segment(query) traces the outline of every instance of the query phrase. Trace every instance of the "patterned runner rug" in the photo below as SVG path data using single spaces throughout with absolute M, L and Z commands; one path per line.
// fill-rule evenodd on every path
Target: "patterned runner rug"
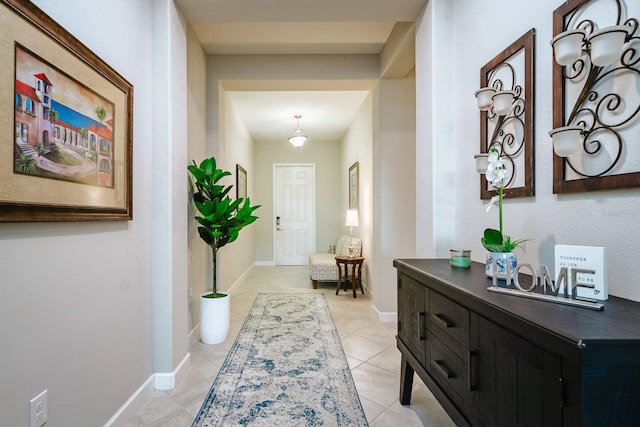
M 262 294 L 258 295 L 241 329 L 192 426 L 235 426 L 240 425 L 263 426 L 368 426 L 332 317 L 323 294 Z

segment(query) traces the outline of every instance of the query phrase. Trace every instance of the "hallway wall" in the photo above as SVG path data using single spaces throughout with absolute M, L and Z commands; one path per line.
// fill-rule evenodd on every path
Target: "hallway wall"
M 153 214 L 152 195 L 154 189 L 151 152 L 161 147 L 152 139 L 152 100 L 154 88 L 150 76 L 152 68 L 152 0 L 108 1 L 87 0 L 73 4 L 52 0 L 32 1 L 84 43 L 134 85 L 134 134 L 133 221 L 115 222 L 29 223 L 0 223 L 0 240 L 2 296 L 0 300 L 0 340 L 2 347 L 0 358 L 0 426 L 28 426 L 28 401 L 46 388 L 48 392 L 49 427 L 103 425 L 134 392 L 152 375 L 151 224 Z
M 362 239 L 362 256 L 366 258 L 362 271 L 363 279 L 370 293 L 374 295 L 379 284 L 372 272 L 378 270 L 374 255 L 374 210 L 373 203 L 374 199 L 373 152 L 374 141 L 377 136 L 373 113 L 379 109 L 373 102 L 378 99 L 375 95 L 377 86 L 367 96 L 344 136 L 341 143 L 340 190 L 340 221 L 343 228 L 346 218 L 346 212 L 349 207 L 349 170 L 354 163 L 358 161 L 359 177 L 359 191 L 358 214 L 359 226 L 353 228 L 353 235 Z
M 207 63 L 207 152 L 219 152 L 223 159 L 229 146 L 223 141 L 225 117 L 225 91 L 260 90 L 348 90 L 367 91 L 373 87 L 378 74 L 378 55 L 209 55 Z M 299 154 L 289 152 L 286 147 L 266 154 L 265 145 L 275 148 L 273 141 L 257 141 L 254 146 L 253 169 L 247 171 L 255 186 L 252 196 L 258 204 L 263 204 L 259 214 L 261 218 L 254 224 L 255 260 L 259 262 L 273 262 L 272 209 L 272 163 L 304 159 L 309 162 L 325 163 L 327 158 L 339 159 L 339 153 L 334 158 L 335 141 L 330 141 L 326 152 L 320 145 L 326 141 L 314 141 L 310 137 L 309 146 L 304 147 Z M 324 219 L 319 218 L 316 234 L 316 247 L 325 252 L 329 244 L 335 244 L 336 237 L 344 231 L 340 210 L 336 209 Z M 335 188 L 331 193 L 323 189 L 317 197 L 318 214 L 326 212 L 328 207 L 319 205 L 324 201 L 319 196 L 335 194 Z M 309 154 L 313 150 L 320 160 L 310 159 Z M 324 168 L 316 173 L 325 175 Z M 335 176 L 339 177 L 342 172 L 338 170 Z M 315 184 L 320 185 L 318 176 Z M 266 165 L 264 159 L 270 159 Z M 340 178 L 331 178 L 329 182 Z M 282 156 L 274 157 L 279 152 Z
M 187 143 L 188 147 L 187 160 L 190 165 L 192 161 L 199 162 L 205 158 L 206 128 L 206 55 L 193 29 L 189 25 L 187 33 L 187 73 L 188 95 L 187 108 L 188 126 Z M 193 219 L 197 211 L 191 200 L 193 191 L 190 187 L 189 192 L 187 221 L 188 227 L 188 289 L 192 290 L 189 299 L 189 322 L 187 326 L 188 331 L 193 331 L 199 321 L 199 295 L 205 292 L 210 284 L 209 265 L 210 249 L 201 239 L 197 229 L 198 223 Z M 190 338 L 198 339 L 197 335 Z
M 392 261 L 397 258 L 415 258 L 416 238 L 416 180 L 415 147 L 416 143 L 415 88 L 415 76 L 411 71 L 404 79 L 382 79 L 377 90 L 379 112 L 374 122 L 374 128 L 379 131 L 372 148 L 372 205 L 374 214 L 372 232 L 372 247 L 376 263 L 371 279 L 374 289 L 374 306 L 381 320 L 386 321 L 397 321 L 397 274 Z
M 231 172 L 231 176 L 225 177 L 225 185 L 233 185 L 231 197 L 235 198 L 237 194 L 236 181 L 236 164 L 242 166 L 247 172 L 247 193 L 253 206 L 260 204 L 255 199 L 254 185 L 255 179 L 254 172 L 254 143 L 246 127 L 240 118 L 228 97 L 224 96 L 224 112 L 223 137 L 224 155 L 220 159 L 218 167 Z M 254 264 L 254 237 L 256 225 L 263 221 L 264 210 L 260 207 L 255 213 L 259 218 L 256 222 L 241 230 L 238 239 L 232 243 L 220 249 L 219 254 L 218 269 L 220 289 L 227 290 Z
M 385 320 L 393 320 L 396 312 L 394 270 L 391 264 L 393 258 L 400 255 L 409 256 L 414 253 L 413 237 L 415 233 L 413 215 L 404 215 L 399 226 L 397 216 L 386 214 L 376 227 L 375 217 L 383 214 L 380 202 L 376 204 L 375 199 L 397 204 L 399 196 L 409 212 L 413 212 L 415 172 L 413 167 L 396 167 L 411 162 L 414 154 L 414 77 L 380 82 L 378 55 L 213 55 L 208 58 L 207 139 L 208 149 L 225 146 L 220 142 L 221 128 L 220 117 L 224 117 L 221 93 L 227 90 L 374 90 L 379 92 L 370 101 L 365 136 L 360 140 L 354 136 L 362 133 L 357 119 L 343 139 L 340 176 L 342 198 L 337 215 L 338 229 L 345 230 L 343 225 L 347 199 L 347 171 L 353 162 L 360 161 L 360 194 L 363 210 L 360 216 L 360 226 L 353 232 L 363 239 L 368 262 L 377 268 L 376 274 L 368 275 L 369 283 L 381 298 L 375 302 L 377 312 L 384 313 Z M 256 260 L 266 262 L 272 260 L 272 223 L 263 223 L 256 225 Z M 271 188 L 265 196 L 261 189 L 269 182 L 256 182 L 256 198 L 271 197 Z M 392 197 L 383 196 L 381 192 L 383 188 L 403 188 Z M 254 166 L 257 170 L 265 166 L 259 164 L 263 158 L 255 147 Z M 318 249 L 324 251 L 333 237 L 325 241 L 317 240 Z M 394 239 L 399 236 L 412 236 L 400 242 Z M 385 176 L 385 186 L 380 185 L 379 176 Z M 384 252 L 373 252 L 385 243 Z M 255 177 L 266 176 L 263 170 Z
M 637 189 L 554 195 L 552 189 L 552 145 L 547 133 L 552 127 L 551 45 L 553 11 L 564 2 L 557 0 L 531 0 L 515 2 L 507 0 L 431 0 L 418 26 L 416 71 L 417 81 L 418 115 L 426 120 L 418 120 L 417 167 L 428 165 L 417 175 L 417 198 L 418 255 L 422 257 L 447 257 L 450 245 L 472 249 L 472 260 L 484 262 L 485 251 L 480 242 L 484 228 L 497 226 L 497 211 L 486 212 L 479 195 L 479 177 L 475 170 L 473 155 L 479 151 L 479 115 L 473 93 L 479 86 L 479 69 L 530 28 L 536 28 L 535 63 L 535 197 L 504 200 L 504 229 L 515 238 L 532 238 L 525 251 L 518 253 L 519 261 L 536 266 L 543 264 L 554 268 L 554 244 L 566 244 L 608 247 L 609 294 L 640 301 L 640 288 L 636 284 L 640 271 L 640 264 L 631 262 L 640 253 L 637 244 L 640 239 L 640 195 Z

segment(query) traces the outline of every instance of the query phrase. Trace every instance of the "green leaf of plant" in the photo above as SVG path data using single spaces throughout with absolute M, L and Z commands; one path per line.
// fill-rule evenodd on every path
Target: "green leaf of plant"
M 215 242 L 210 232 L 207 228 L 203 227 L 198 227 L 198 231 L 200 236 L 203 241 L 209 245 L 211 245 Z
M 493 229 L 487 228 L 484 232 L 484 236 L 483 238 L 486 243 L 486 244 L 493 245 L 501 245 L 503 242 L 503 237 L 500 231 Z

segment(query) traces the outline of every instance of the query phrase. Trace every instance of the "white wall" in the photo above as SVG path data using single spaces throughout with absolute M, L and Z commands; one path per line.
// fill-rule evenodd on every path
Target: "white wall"
M 396 272 L 392 265 L 394 258 L 415 257 L 416 172 L 415 167 L 415 75 L 411 73 L 403 79 L 382 79 L 370 93 L 352 122 L 342 141 L 342 206 L 345 213 L 348 205 L 348 169 L 356 160 L 359 164 L 359 227 L 354 228 L 354 235 L 363 239 L 363 255 L 366 259 L 363 276 L 370 293 L 373 297 L 373 307 L 381 321 L 394 321 L 397 308 Z
M 222 145 L 224 146 L 224 156 L 220 156 L 218 167 L 231 172 L 231 176 L 226 177 L 224 183 L 228 185 L 233 185 L 230 196 L 236 198 L 236 164 L 242 166 L 247 172 L 247 194 L 253 205 L 259 204 L 254 201 L 253 184 L 254 180 L 253 173 L 253 141 L 246 127 L 237 114 L 235 109 L 223 90 L 222 94 L 224 105 L 224 121 Z M 257 223 L 254 223 L 240 231 L 240 235 L 236 241 L 220 249 L 218 253 L 218 285 L 220 290 L 228 290 L 239 277 L 253 265 L 254 230 Z M 255 213 L 259 216 L 263 215 L 260 207 Z
M 153 7 L 152 81 L 153 85 L 152 109 L 153 147 L 150 154 L 152 162 L 152 174 L 151 189 L 152 195 L 151 244 L 152 296 L 153 306 L 152 317 L 153 367 L 155 372 L 170 374 L 187 355 L 188 343 L 187 336 L 188 312 L 187 281 L 188 248 L 187 239 L 188 235 L 187 159 L 187 121 L 186 24 L 171 0 L 154 0 Z M 174 388 L 170 383 L 156 386 L 163 388 Z
M 219 151 L 223 124 L 219 119 L 224 116 L 224 102 L 218 93 L 224 90 L 363 90 L 366 85 L 370 87 L 373 83 L 367 83 L 367 79 L 374 80 L 378 78 L 378 55 L 209 55 L 207 65 L 207 152 L 214 155 L 225 154 Z
M 396 310 L 395 297 L 396 281 L 392 261 L 396 256 L 412 256 L 415 252 L 414 202 L 415 196 L 414 144 L 415 140 L 415 94 L 414 77 L 411 73 L 406 79 L 388 80 L 379 83 L 378 57 L 373 55 L 215 55 L 208 58 L 207 77 L 207 138 L 208 150 L 218 149 L 223 159 L 230 145 L 219 142 L 228 123 L 224 92 L 235 90 L 297 90 L 336 90 L 374 90 L 343 137 L 341 156 L 334 157 L 341 163 L 337 175 L 340 180 L 341 207 L 327 217 L 336 226 L 335 231 L 325 234 L 318 228 L 317 249 L 323 251 L 334 242 L 336 235 L 344 232 L 344 213 L 347 207 L 348 169 L 357 160 L 360 164 L 360 225 L 353 233 L 363 239 L 364 253 L 367 258 L 367 269 L 376 268 L 375 275 L 372 270 L 365 271 L 365 280 L 379 300 L 373 302 L 380 313 L 389 313 L 392 319 Z M 306 156 L 307 146 L 296 155 L 286 152 L 273 142 L 266 146 L 259 140 L 254 146 L 255 190 L 255 202 L 263 205 L 260 211 L 261 219 L 255 225 L 255 238 L 256 261 L 273 262 L 272 243 L 272 164 Z M 404 204 L 407 210 L 400 215 L 392 214 L 395 204 Z M 380 195 L 388 189 L 394 189 L 393 195 Z M 318 212 L 319 227 L 324 219 L 324 214 Z M 375 229 L 375 217 L 384 215 Z M 374 205 L 376 197 L 384 201 Z M 317 186 L 325 184 L 317 179 Z M 398 236 L 408 239 L 394 240 Z M 383 210 L 381 203 L 388 203 Z M 323 200 L 318 193 L 317 201 Z M 376 177 L 385 180 L 376 182 Z
M 273 252 L 273 231 L 274 225 L 273 210 L 273 164 L 278 163 L 315 164 L 316 201 L 316 251 L 326 252 L 331 244 L 335 245 L 339 236 L 345 233 L 344 220 L 341 207 L 341 176 L 347 172 L 341 169 L 341 145 L 339 141 L 321 141 L 310 138 L 301 149 L 295 149 L 287 140 L 275 141 L 256 141 L 254 145 L 254 194 L 256 198 L 251 200 L 263 206 L 257 211 L 260 218 L 255 224 L 254 240 L 255 244 L 255 261 L 269 264 L 275 262 L 275 256 Z
M 380 136 L 375 141 L 373 147 L 373 210 L 375 219 L 372 229 L 372 242 L 377 272 L 370 277 L 375 290 L 374 297 L 374 305 L 380 314 L 379 318 L 384 321 L 396 321 L 397 303 L 397 274 L 392 262 L 395 258 L 415 258 L 416 238 L 416 171 L 415 156 L 416 138 L 415 127 L 416 123 L 415 110 L 415 75 L 411 73 L 403 79 L 382 79 L 379 86 L 379 117 L 377 121 Z
M 455 228 L 454 217 L 454 146 L 452 142 L 454 131 L 454 106 L 451 97 L 456 85 L 453 79 L 453 42 L 456 38 L 452 26 L 451 2 L 447 0 L 430 0 L 427 5 L 423 16 L 417 24 L 416 33 L 416 226 L 416 256 L 425 258 L 446 257 L 450 248 L 454 245 Z M 465 68 L 472 69 L 465 64 Z
M 28 401 L 44 389 L 48 390 L 50 426 L 97 425 L 104 424 L 152 373 L 151 321 L 152 317 L 151 276 L 152 163 L 150 153 L 154 148 L 151 125 L 152 83 L 150 78 L 152 34 L 151 1 L 77 1 L 35 0 L 36 4 L 77 37 L 134 85 L 134 134 L 133 221 L 125 222 L 0 224 L 0 240 L 2 296 L 0 300 L 0 341 L 3 345 L 0 360 L 0 426 L 28 426 Z
M 378 57 L 374 55 L 210 55 L 207 62 L 207 152 L 217 153 L 225 160 L 232 141 L 222 142 L 229 122 L 226 116 L 228 114 L 224 91 L 261 90 L 366 90 L 372 88 L 378 76 Z M 321 145 L 326 141 L 315 141 L 311 139 L 298 154 L 289 151 L 285 143 L 282 147 L 271 141 L 257 141 L 254 147 L 253 166 L 255 172 L 248 170 L 250 180 L 256 185 L 250 194 L 254 203 L 264 205 L 256 212 L 260 218 L 254 225 L 255 260 L 259 262 L 273 262 L 272 163 L 297 162 L 324 164 L 328 155 L 335 162 L 340 162 L 340 156 L 331 154 L 335 147 L 329 146 L 326 151 Z M 317 201 L 317 211 L 316 249 L 326 251 L 344 231 L 341 209 L 336 209 L 325 218 L 326 205 L 321 205 L 325 197 L 336 193 L 336 186 L 331 193 L 324 190 L 326 180 L 320 181 L 325 169 L 316 169 Z M 265 151 L 265 145 L 276 151 Z M 337 177 L 344 172 L 337 170 Z M 250 250 L 249 246 L 243 246 L 244 250 Z
M 189 165 L 193 159 L 198 163 L 205 158 L 206 112 L 206 55 L 193 29 L 189 25 L 187 35 L 187 44 L 188 102 L 187 106 L 188 128 L 187 140 L 188 146 L 188 153 L 187 157 Z M 192 331 L 199 321 L 199 295 L 207 290 L 210 286 L 209 268 L 210 249 L 201 239 L 197 230 L 198 223 L 193 219 L 197 211 L 189 199 L 188 224 L 188 281 L 192 294 L 189 300 L 189 319 L 188 330 Z M 192 339 L 198 339 L 197 335 L 192 335 Z M 192 196 L 191 190 L 188 197 Z
M 504 215 L 504 230 L 514 237 L 535 239 L 524 253 L 518 253 L 519 261 L 535 265 L 544 264 L 552 268 L 554 261 L 553 253 L 555 244 L 604 246 L 608 248 L 609 294 L 640 301 L 640 289 L 635 284 L 640 274 L 640 265 L 631 261 L 639 254 L 637 243 L 640 239 L 640 196 L 637 190 L 620 190 L 554 196 L 552 189 L 552 147 L 547 133 L 552 127 L 551 49 L 549 42 L 552 37 L 552 12 L 563 2 L 556 0 L 526 1 L 522 2 L 478 0 L 430 0 L 417 32 L 417 91 L 418 115 L 425 114 L 429 122 L 418 121 L 418 164 L 449 165 L 453 158 L 453 183 L 438 184 L 435 174 L 419 172 L 417 179 L 418 251 L 420 256 L 445 256 L 448 243 L 471 249 L 473 260 L 483 262 L 485 251 L 479 242 L 483 229 L 497 224 L 497 212 L 486 213 L 479 195 L 478 177 L 475 171 L 473 157 L 479 146 L 479 116 L 473 95 L 479 84 L 479 69 L 511 43 L 531 28 L 536 28 L 535 67 L 536 103 L 535 117 L 535 197 L 505 200 Z M 442 205 L 437 193 L 445 191 L 455 195 L 455 200 L 448 200 L 443 207 L 445 211 L 453 209 L 455 224 L 446 235 L 437 236 L 432 230 L 441 224 L 429 207 Z M 453 103 L 452 122 L 433 120 L 442 104 L 450 98 Z M 450 31 L 438 32 L 438 24 L 451 21 Z M 440 152 L 438 147 L 453 147 L 454 153 Z M 447 72 L 450 78 L 438 78 L 438 72 Z
M 48 390 L 49 425 L 100 425 L 108 422 L 121 423 L 144 400 L 144 395 L 155 386 L 170 387 L 175 381 L 176 369 L 188 361 L 187 344 L 188 318 L 187 303 L 187 276 L 186 93 L 186 27 L 172 0 L 99 2 L 94 0 L 59 3 L 51 0 L 33 1 L 134 85 L 133 136 L 133 220 L 127 222 L 0 224 L 0 251 L 2 255 L 4 296 L 0 301 L 0 339 L 3 344 L 0 397 L 0 425 L 28 425 L 28 401 L 44 389 Z M 136 397 L 128 407 L 125 402 L 131 397 Z
M 349 168 L 358 161 L 359 175 L 359 204 L 358 208 L 359 226 L 353 229 L 353 235 L 362 239 L 363 247 L 362 246 L 363 255 L 366 259 L 363 269 L 363 280 L 373 296 L 380 284 L 374 278 L 378 265 L 374 255 L 374 238 L 373 234 L 374 212 L 373 153 L 374 137 L 374 116 L 375 88 L 365 99 L 360 109 L 354 118 L 342 140 L 342 149 L 340 175 L 341 179 L 340 185 L 341 193 L 341 223 L 344 228 L 349 199 L 349 178 L 348 174 Z

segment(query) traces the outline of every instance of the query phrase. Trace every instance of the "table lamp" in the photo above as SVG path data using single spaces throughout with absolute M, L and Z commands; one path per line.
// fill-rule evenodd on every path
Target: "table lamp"
M 354 210 L 350 209 L 351 210 L 347 210 L 346 219 L 345 225 L 350 227 L 350 234 L 349 257 L 353 256 L 353 247 L 352 232 L 354 225 L 355 227 L 359 226 L 358 221 L 358 210 Z

